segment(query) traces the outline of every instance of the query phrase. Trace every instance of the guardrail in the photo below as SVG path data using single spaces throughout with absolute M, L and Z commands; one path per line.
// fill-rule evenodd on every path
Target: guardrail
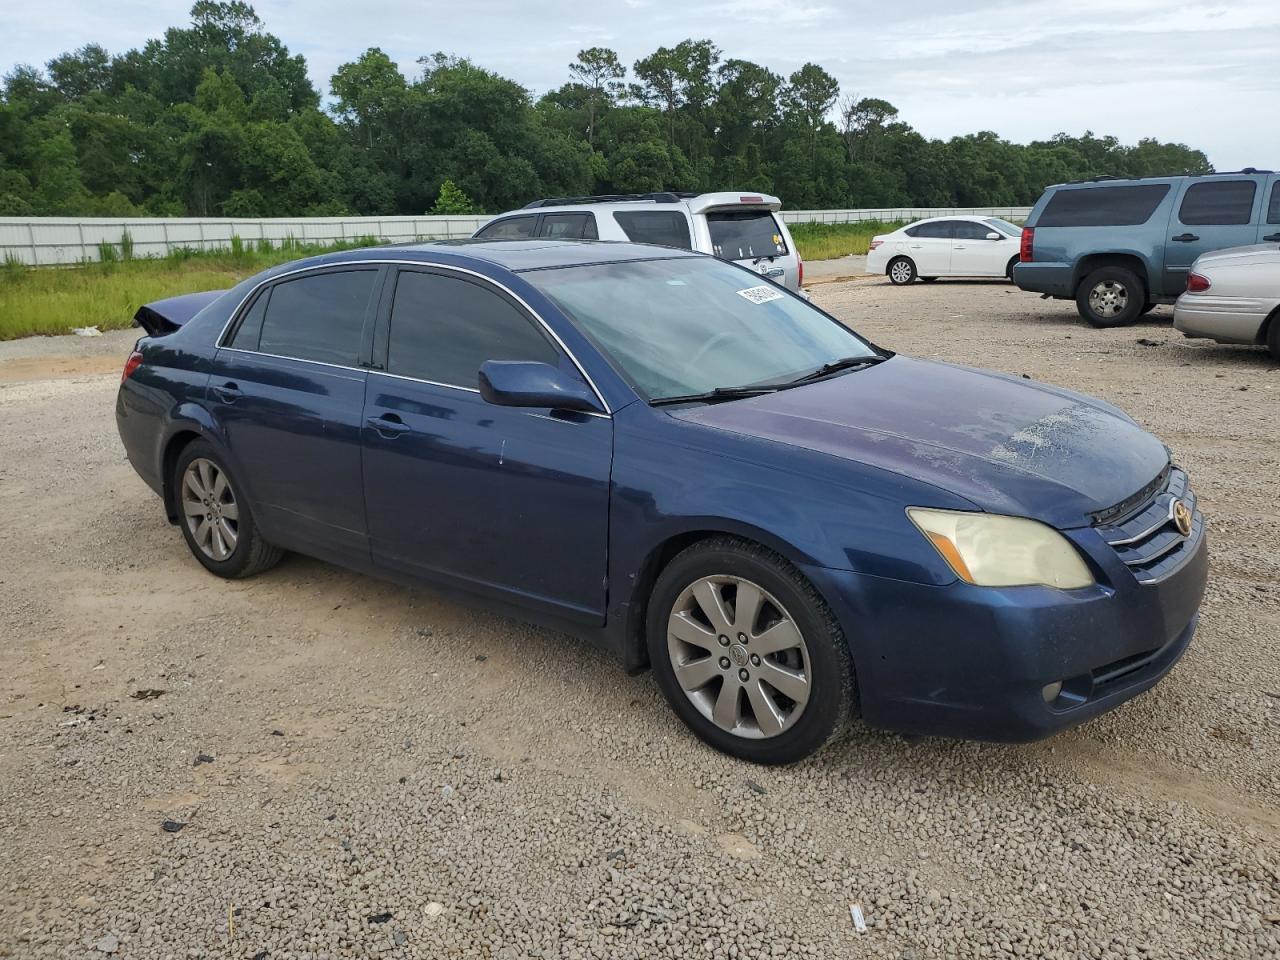
M 100 260 L 102 244 L 114 246 L 118 252 L 125 232 L 131 240 L 133 256 L 162 256 L 179 248 L 209 250 L 229 248 L 236 237 L 248 247 L 263 242 L 278 246 L 287 241 L 327 244 L 373 236 L 384 242 L 410 242 L 416 240 L 467 237 L 492 217 L 486 215 L 401 217 L 240 219 L 226 218 L 0 218 L 0 259 L 14 258 L 28 265 L 61 265 Z M 909 220 L 946 215 L 978 215 L 1022 219 L 1029 215 L 1030 208 L 1001 207 L 997 208 L 897 208 L 781 211 L 785 223 L 815 222 L 830 223 Z

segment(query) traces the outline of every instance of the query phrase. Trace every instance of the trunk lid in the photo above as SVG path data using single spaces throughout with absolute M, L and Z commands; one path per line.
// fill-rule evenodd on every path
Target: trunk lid
M 152 302 L 139 308 L 134 317 L 134 323 L 143 328 L 151 337 L 162 337 L 177 331 L 203 309 L 226 293 L 226 290 L 216 290 L 182 295 Z

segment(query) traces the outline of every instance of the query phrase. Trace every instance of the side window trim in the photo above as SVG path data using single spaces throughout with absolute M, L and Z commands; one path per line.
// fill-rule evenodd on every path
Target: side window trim
M 510 303 L 534 325 L 559 355 L 562 363 L 566 360 L 590 388 L 605 411 L 601 413 L 583 412 L 588 416 L 612 418 L 612 410 L 595 382 L 578 359 L 542 316 L 513 291 L 497 281 L 471 270 L 437 263 L 393 261 L 395 269 L 387 271 L 377 311 L 374 333 L 375 350 L 371 370 L 383 376 L 479 394 L 478 388 L 457 385 L 388 372 L 390 321 L 396 283 L 400 274 L 406 272 L 432 273 L 454 279 L 470 281 L 491 290 Z
M 388 271 L 384 262 L 378 261 L 352 261 L 341 264 L 331 264 L 293 271 L 265 280 L 246 295 L 234 312 L 216 341 L 216 349 L 362 372 L 369 368 L 370 349 L 376 323 L 378 306 L 382 297 Z M 361 333 L 360 350 L 355 364 L 351 365 L 263 352 L 259 348 L 251 349 L 231 345 L 236 333 L 253 306 L 264 297 L 269 299 L 275 287 L 282 283 L 318 275 L 349 272 L 360 270 L 376 273 L 369 299 L 366 304 Z

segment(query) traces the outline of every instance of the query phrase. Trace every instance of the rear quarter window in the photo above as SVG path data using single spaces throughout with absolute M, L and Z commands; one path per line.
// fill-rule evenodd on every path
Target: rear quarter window
M 721 259 L 734 260 L 785 255 L 789 252 L 782 232 L 770 211 L 748 210 L 741 211 L 710 212 L 705 215 L 712 243 L 712 253 Z
M 635 242 L 652 244 L 683 249 L 691 249 L 691 243 L 688 223 L 684 214 L 677 211 L 651 211 L 616 211 L 612 215 L 630 241 Z
M 493 239 L 522 239 L 532 237 L 536 224 L 536 216 L 520 216 L 499 220 L 487 225 L 476 234 L 476 238 Z
M 1125 226 L 1145 224 L 1169 192 L 1170 184 L 1143 184 L 1130 186 L 1091 187 L 1059 190 L 1052 197 L 1034 226 L 1040 227 Z

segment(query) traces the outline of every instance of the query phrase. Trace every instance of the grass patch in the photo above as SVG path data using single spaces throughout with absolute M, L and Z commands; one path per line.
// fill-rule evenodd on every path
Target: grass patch
M 0 340 L 36 335 L 68 334 L 73 327 L 96 326 L 103 330 L 129 328 L 137 309 L 145 303 L 187 293 L 228 288 L 268 267 L 305 256 L 377 244 L 375 237 L 333 245 L 301 244 L 293 237 L 276 249 L 268 243 L 246 244 L 236 239 L 232 249 L 204 252 L 178 247 L 163 258 L 134 257 L 131 242 L 119 246 L 104 244 L 104 261 L 75 267 L 27 267 L 8 257 L 0 271 Z
M 821 260 L 850 255 L 864 255 L 868 253 L 869 243 L 873 236 L 891 232 L 905 225 L 905 221 L 891 222 L 864 221 L 849 223 L 797 223 L 787 225 L 804 260 Z

